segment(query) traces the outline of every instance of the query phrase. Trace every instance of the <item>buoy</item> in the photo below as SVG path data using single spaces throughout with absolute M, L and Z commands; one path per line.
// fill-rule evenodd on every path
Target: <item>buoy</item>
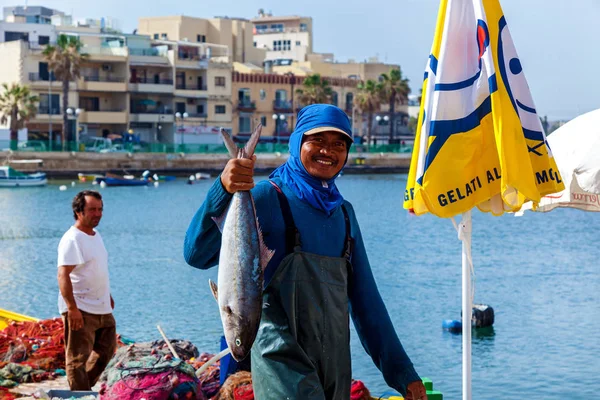
M 191 181 L 193 181 L 197 178 L 193 175 L 190 175 L 188 179 Z
M 150 171 L 149 170 L 145 170 L 142 175 L 145 179 L 146 178 L 150 175 Z
M 95 179 L 92 183 L 92 185 L 97 185 L 98 183 Z
M 156 174 L 155 173 L 152 177 L 155 181 L 159 181 L 159 176 Z
M 76 185 L 76 184 L 73 180 L 71 183 L 72 188 L 73 187 L 77 186 Z
M 159 187 L 159 182 L 157 181 L 154 182 L 154 187 L 157 188 Z
M 105 188 L 106 187 L 106 183 L 105 181 L 101 181 L 100 186 L 101 188 Z
M 67 190 L 67 186 L 65 185 L 61 185 L 59 188 L 60 191 L 65 191 Z
M 487 328 L 493 326 L 495 318 L 493 309 L 491 306 L 482 304 L 474 304 L 472 310 L 471 326 L 476 329 L 483 328 Z M 458 333 L 462 332 L 462 320 L 444 320 L 442 324 L 443 329 L 447 330 L 454 333 Z

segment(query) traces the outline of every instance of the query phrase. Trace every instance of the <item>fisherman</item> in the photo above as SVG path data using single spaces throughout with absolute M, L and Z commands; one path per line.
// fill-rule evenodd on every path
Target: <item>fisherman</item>
M 77 194 L 72 203 L 73 215 L 76 223 L 63 235 L 58 247 L 58 282 L 60 291 L 58 300 L 59 310 L 63 318 L 66 359 L 66 372 L 70 389 L 74 391 L 89 391 L 95 384 L 115 352 L 117 344 L 116 339 L 116 324 L 112 312 L 114 304 L 110 289 L 108 266 L 108 255 L 101 236 L 96 229 L 102 217 L 103 207 L 102 196 L 97 191 L 85 190 Z
M 399 340 L 376 285 L 367 256 L 359 226 L 351 204 L 344 200 L 334 181 L 346 163 L 352 140 L 350 121 L 342 109 L 329 105 L 317 104 L 303 108 L 299 113 L 296 127 L 290 138 L 290 155 L 288 161 L 275 170 L 267 180 L 254 184 L 253 175 L 255 159 L 231 159 L 210 189 L 204 202 L 192 220 L 185 237 L 184 254 L 187 263 L 196 268 L 205 269 L 218 265 L 221 235 L 213 220 L 226 212 L 233 194 L 238 191 L 251 191 L 256 207 L 256 212 L 266 246 L 275 252 L 264 272 L 263 310 L 259 330 L 251 352 L 251 364 L 254 392 L 257 399 L 350 399 L 351 371 L 349 315 L 353 320 L 362 344 L 389 385 L 404 395 L 407 400 L 426 400 L 426 390 Z

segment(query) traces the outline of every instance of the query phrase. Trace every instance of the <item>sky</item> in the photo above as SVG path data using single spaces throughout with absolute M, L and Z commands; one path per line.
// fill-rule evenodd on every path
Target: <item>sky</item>
M 77 19 L 86 17 L 99 18 L 103 16 L 117 18 L 124 32 L 130 33 L 136 28 L 138 18 L 146 16 L 183 15 L 206 18 L 221 16 L 248 18 L 256 17 L 260 8 L 275 15 L 294 15 L 313 17 L 314 52 L 334 52 L 337 61 L 355 60 L 360 61 L 376 55 L 383 61 L 400 65 L 404 74 L 409 78 L 413 93 L 418 93 L 421 86 L 424 68 L 431 48 L 439 4 L 439 0 L 314 0 L 292 1 L 272 0 L 180 0 L 174 3 L 154 0 L 103 0 L 99 1 L 81 0 L 29 0 L 28 5 L 41 5 L 60 10 L 72 15 Z M 600 0 L 500 0 L 539 115 L 551 120 L 568 119 L 600 107 L 600 45 Z M 0 0 L 0 6 L 24 4 L 24 0 Z

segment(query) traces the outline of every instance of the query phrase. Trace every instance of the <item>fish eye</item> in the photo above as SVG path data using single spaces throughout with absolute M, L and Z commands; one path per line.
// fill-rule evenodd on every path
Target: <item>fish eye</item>
M 236 346 L 239 346 L 237 347 L 241 346 L 241 340 L 238 338 L 236 338 L 235 342 Z

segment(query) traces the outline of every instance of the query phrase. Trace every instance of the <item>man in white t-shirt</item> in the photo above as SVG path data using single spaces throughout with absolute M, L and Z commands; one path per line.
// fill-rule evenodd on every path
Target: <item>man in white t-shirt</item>
M 73 214 L 76 222 L 63 236 L 58 247 L 58 281 L 60 292 L 58 301 L 59 311 L 63 317 L 64 327 L 67 377 L 71 390 L 91 390 L 116 350 L 116 325 L 112 312 L 114 304 L 110 289 L 108 267 L 108 255 L 101 236 L 95 229 L 102 217 L 103 204 L 101 195 L 95 191 L 86 190 L 77 194 L 72 202 Z

